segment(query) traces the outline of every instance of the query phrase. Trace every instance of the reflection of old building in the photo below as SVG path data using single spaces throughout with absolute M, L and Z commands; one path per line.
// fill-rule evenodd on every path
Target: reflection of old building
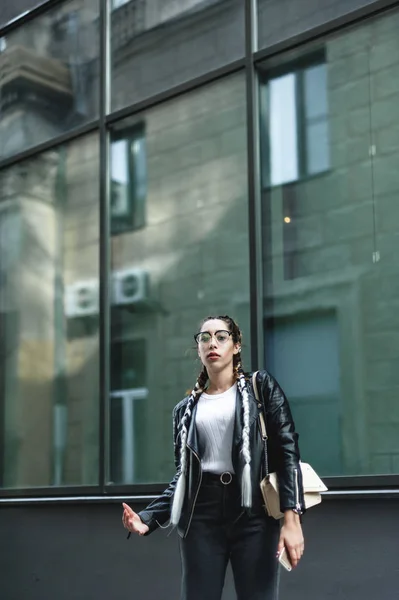
M 168 477 L 172 470 L 171 457 L 150 442 L 148 427 L 157 424 L 157 437 L 170 449 L 170 410 L 195 376 L 192 357 L 184 352 L 191 345 L 192 331 L 203 312 L 228 309 L 246 320 L 249 304 L 246 289 L 232 293 L 226 282 L 246 266 L 247 244 L 246 228 L 240 233 L 246 186 L 245 96 L 242 78 L 233 77 L 141 114 L 131 122 L 120 122 L 112 132 L 110 162 L 111 265 L 118 291 L 112 284 L 111 327 L 111 354 L 119 347 L 130 353 L 131 345 L 143 340 L 146 356 L 142 358 L 146 376 L 140 385 L 133 380 L 129 385 L 149 388 L 149 401 L 134 402 L 130 410 L 135 419 L 134 441 L 142 458 L 135 480 L 157 481 Z M 74 141 L 55 153 L 52 177 L 45 171 L 46 193 L 49 197 L 54 222 L 37 231 L 37 246 L 53 236 L 58 246 L 52 269 L 45 274 L 52 289 L 42 307 L 53 324 L 41 333 L 50 347 L 48 361 L 51 398 L 46 411 L 49 426 L 47 437 L 56 462 L 38 475 L 46 483 L 93 483 L 96 477 L 98 394 L 96 385 L 84 392 L 86 379 L 92 383 L 97 368 L 99 311 L 98 256 L 99 235 L 96 138 L 89 136 L 84 144 Z M 71 3 L 30 24 L 28 36 L 12 33 L 0 58 L 4 61 L 2 129 L 3 157 L 56 136 L 96 115 L 97 80 L 89 85 L 87 78 L 97 71 L 93 47 L 88 54 L 87 36 L 92 33 L 98 14 L 93 3 L 92 11 Z M 216 45 L 217 33 L 195 4 L 189 5 L 184 20 L 171 9 L 146 6 L 146 19 L 139 17 L 145 3 L 129 1 L 111 14 L 115 61 L 124 47 L 131 52 L 113 67 L 114 87 L 128 98 L 139 81 L 135 75 L 127 80 L 125 71 L 150 58 L 150 46 L 159 53 L 159 38 L 166 40 L 163 29 L 167 21 L 189 44 L 186 20 Z M 180 69 L 175 69 L 176 83 L 187 77 L 195 54 L 185 52 L 180 59 Z M 47 154 L 21 164 L 31 177 L 40 169 L 38 161 L 47 160 Z M 224 58 L 212 52 L 198 70 L 207 71 Z M 139 53 L 130 44 L 148 29 L 148 37 Z M 210 3 L 209 9 L 221 19 L 220 26 L 227 27 L 230 21 L 222 22 L 224 11 Z M 165 357 L 160 340 L 175 338 Z M 122 433 L 119 426 L 111 430 L 111 446 Z M 111 388 L 111 415 L 116 393 L 122 390 Z M 161 77 L 152 77 L 153 85 L 162 86 Z M 18 446 L 14 460 L 18 463 L 22 450 Z M 126 355 L 120 363 L 131 369 Z M 141 95 L 151 93 L 140 84 Z M 22 373 L 8 372 L 8 380 Z M 170 63 L 166 47 L 162 57 Z M 125 288 L 139 286 L 135 294 Z M 234 244 L 230 241 L 232 232 L 236 232 Z
M 301 436 L 303 457 L 313 463 L 338 493 L 361 486 L 374 494 L 394 484 L 399 462 L 398 355 L 397 238 L 399 45 L 396 37 L 399 9 L 366 14 L 366 0 L 331 0 L 325 8 L 316 0 L 257 0 L 258 49 L 245 61 L 245 11 L 251 3 L 240 0 L 109 0 L 109 63 L 104 64 L 106 38 L 98 1 L 72 0 L 59 3 L 0 32 L 0 483 L 5 495 L 45 486 L 48 494 L 77 493 L 73 486 L 89 486 L 87 494 L 129 494 L 133 483 L 140 494 L 148 494 L 172 475 L 171 410 L 195 379 L 199 367 L 191 347 L 196 324 L 204 314 L 232 313 L 246 332 L 245 359 L 248 367 L 269 366 L 288 392 Z M 256 74 L 256 90 L 251 95 L 246 77 L 252 68 Z M 259 166 L 247 160 L 252 145 L 259 152 Z M 108 307 L 105 311 L 101 291 L 107 281 Z M 262 306 L 256 323 L 256 298 Z M 348 18 L 345 28 L 336 18 Z M 305 599 L 320 597 L 305 591 Z M 248 103 L 256 115 L 252 123 Z
M 398 18 L 395 13 L 330 39 L 324 45 L 324 56 L 320 54 L 319 45 L 282 66 L 276 66 L 278 77 L 270 80 L 270 140 L 271 172 L 284 186 L 264 191 L 265 216 L 271 245 L 264 258 L 272 262 L 267 272 L 268 314 L 273 317 L 274 345 L 270 350 L 277 371 L 290 382 L 290 396 L 298 399 L 294 404 L 311 454 L 323 439 L 329 439 L 329 454 L 319 458 L 321 468 L 327 473 L 393 473 L 398 460 L 396 412 L 392 404 L 397 392 L 395 335 L 391 334 L 397 320 L 393 316 L 397 299 L 392 277 L 396 269 L 394 254 L 397 227 L 393 205 L 399 182 L 394 164 L 399 148 L 398 141 L 392 131 L 398 115 L 396 90 L 392 86 L 399 58 L 390 48 L 396 47 L 395 30 Z M 289 346 L 306 349 L 307 357 L 297 362 Z M 312 371 L 315 364 L 319 373 L 306 383 L 299 373 Z M 316 414 L 317 434 L 307 419 L 311 405 Z M 284 118 L 291 118 L 296 125 L 288 131 Z M 310 179 L 303 182 L 303 170 L 310 166 Z M 285 154 L 285 161 L 279 166 L 279 148 Z M 288 375 L 288 363 L 297 368 Z M 377 397 L 380 410 L 373 411 Z

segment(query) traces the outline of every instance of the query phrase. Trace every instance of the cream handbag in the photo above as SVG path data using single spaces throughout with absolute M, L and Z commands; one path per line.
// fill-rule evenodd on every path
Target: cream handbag
M 280 509 L 280 502 L 278 480 L 276 473 L 269 473 L 268 468 L 267 439 L 267 433 L 264 414 L 264 405 L 259 396 L 256 379 L 257 371 L 252 375 L 252 382 L 253 388 L 257 402 L 263 406 L 259 416 L 260 427 L 264 448 L 265 475 L 260 485 L 262 494 L 265 504 L 265 508 L 270 517 L 277 519 L 283 518 L 283 514 Z M 316 505 L 321 502 L 321 492 L 327 491 L 327 488 L 314 470 L 309 464 L 300 462 L 299 465 L 301 469 L 304 493 L 304 499 L 306 510 Z M 299 496 L 298 479 L 298 475 L 296 482 L 298 496 Z

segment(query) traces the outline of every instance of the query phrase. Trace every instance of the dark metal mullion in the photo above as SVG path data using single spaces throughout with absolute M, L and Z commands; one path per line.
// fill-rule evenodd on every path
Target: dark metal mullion
M 253 55 L 257 33 L 257 21 L 256 16 L 257 4 L 256 0 L 245 0 L 245 44 L 246 48 L 245 63 L 246 85 L 247 131 L 248 211 L 249 257 L 249 266 L 250 280 L 249 284 L 250 302 L 251 366 L 254 371 L 263 363 L 263 337 L 262 333 L 263 313 L 263 292 L 261 250 L 261 218 L 259 184 L 260 180 L 259 163 L 259 135 L 257 74 L 253 62 Z
M 128 140 L 127 164 L 128 172 L 128 190 L 127 190 L 129 201 L 129 224 L 132 229 L 136 229 L 137 219 L 137 181 L 136 172 L 137 168 L 136 164 L 137 158 L 132 156 L 132 149 L 138 134 L 137 130 L 133 135 L 129 135 Z
M 99 120 L 97 119 L 87 124 L 60 135 L 40 144 L 33 146 L 30 148 L 0 161 L 0 171 L 30 158 L 34 157 L 47 151 L 68 143 L 93 132 L 98 131 L 99 125 Z
M 261 160 L 260 163 L 260 174 L 261 194 L 263 195 L 264 190 L 271 187 L 271 146 L 269 121 L 270 105 L 270 89 L 268 79 L 264 73 L 259 82 L 260 83 L 259 98 L 260 103 L 259 110 L 259 125 L 260 129 L 259 133 L 260 153 Z
M 99 345 L 99 397 L 100 401 L 99 412 L 99 471 L 98 476 L 101 493 L 105 494 L 106 479 L 108 471 L 108 445 L 109 436 L 108 415 L 110 382 L 109 375 L 110 301 L 109 303 L 110 241 L 109 186 L 109 144 L 106 117 L 109 101 L 108 95 L 109 91 L 109 23 L 108 0 L 100 0 L 100 55 L 99 59 L 100 71 L 99 83 L 100 101 L 99 111 L 100 117 L 99 140 L 100 147 L 99 198 L 99 221 L 100 225 L 99 238 L 99 276 L 100 280 Z
M 298 177 L 299 180 L 307 176 L 308 170 L 307 124 L 305 96 L 305 83 L 304 79 L 305 69 L 300 69 L 296 72 L 294 72 L 295 80 L 295 96 L 296 118 L 297 142 Z

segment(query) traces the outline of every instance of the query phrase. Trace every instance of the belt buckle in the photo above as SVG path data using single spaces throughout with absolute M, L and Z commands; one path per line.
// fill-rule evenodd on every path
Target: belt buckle
M 228 485 L 231 483 L 232 479 L 232 474 L 229 472 L 225 472 L 220 475 L 220 480 L 223 485 Z M 226 482 L 225 477 L 226 475 L 228 478 L 228 480 Z

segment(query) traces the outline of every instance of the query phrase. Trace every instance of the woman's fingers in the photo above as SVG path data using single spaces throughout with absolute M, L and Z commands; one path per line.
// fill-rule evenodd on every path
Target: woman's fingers
M 281 536 L 279 540 L 277 551 L 277 556 L 283 551 L 285 544 L 284 537 Z
M 123 526 L 130 532 L 137 533 L 140 535 L 145 535 L 149 530 L 148 525 L 144 524 L 141 520 L 140 516 L 136 513 L 126 504 L 122 503 L 124 509 L 122 517 Z
M 129 515 L 134 516 L 135 514 L 133 510 L 130 506 L 125 503 L 122 503 L 122 505 L 124 509 Z
M 122 504 L 123 508 L 122 521 L 124 527 L 130 531 L 134 532 L 134 518 L 138 516 L 136 514 L 127 504 L 123 503 Z
M 295 567 L 297 566 L 304 553 L 304 543 L 299 543 L 301 544 L 291 545 L 287 544 L 286 546 L 291 560 L 292 566 Z
M 293 569 L 294 568 L 296 567 L 299 561 L 300 557 L 295 547 L 290 547 L 289 546 L 288 551 Z

